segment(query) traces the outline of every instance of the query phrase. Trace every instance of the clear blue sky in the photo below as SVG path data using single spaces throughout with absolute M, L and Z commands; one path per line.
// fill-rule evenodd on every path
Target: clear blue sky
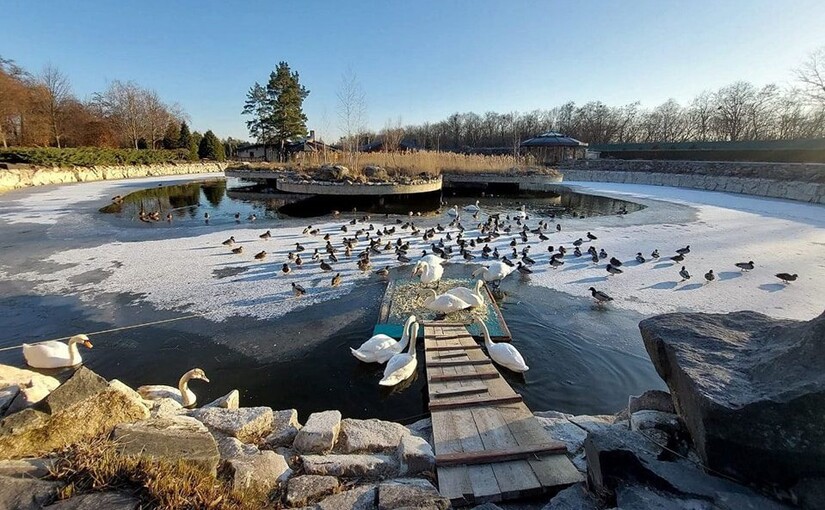
M 380 129 L 390 117 L 408 123 L 439 120 L 454 112 L 524 111 L 555 106 L 570 100 L 580 103 L 597 98 L 609 104 L 624 104 L 637 100 L 652 106 L 672 97 L 684 103 L 700 91 L 743 79 L 760 85 L 771 82 L 787 86 L 793 79 L 791 70 L 813 49 L 825 44 L 825 0 L 571 1 L 448 1 L 302 2 L 156 1 L 0 1 L 0 15 L 4 21 L 0 53 L 36 73 L 49 60 L 70 76 L 75 93 L 82 98 L 102 89 L 113 79 L 132 80 L 157 90 L 165 100 L 179 102 L 190 115 L 195 129 L 212 129 L 220 136 L 248 138 L 241 110 L 246 91 L 256 80 L 263 82 L 278 61 L 287 60 L 311 92 L 305 104 L 310 126 L 329 138 L 337 135 L 336 92 L 342 73 L 351 66 L 366 92 L 370 127 Z

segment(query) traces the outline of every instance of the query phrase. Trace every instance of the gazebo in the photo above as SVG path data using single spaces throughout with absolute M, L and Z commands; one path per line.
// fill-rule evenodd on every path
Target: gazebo
M 587 146 L 589 145 L 576 139 L 557 132 L 547 132 L 526 140 L 520 144 L 520 154 L 533 156 L 540 163 L 547 165 L 557 164 L 563 161 L 573 159 L 584 159 Z

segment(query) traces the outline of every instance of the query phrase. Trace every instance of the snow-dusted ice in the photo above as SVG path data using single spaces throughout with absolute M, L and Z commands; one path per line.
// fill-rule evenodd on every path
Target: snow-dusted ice
M 664 187 L 593 183 L 567 183 L 579 190 L 645 202 L 647 209 L 626 215 L 561 220 L 562 231 L 548 230 L 549 241 L 539 243 L 536 235 L 530 235 L 531 257 L 536 260 L 532 275 L 521 284 L 543 286 L 589 299 L 591 286 L 615 298 L 607 307 L 635 310 L 646 315 L 674 311 L 728 312 L 747 308 L 777 317 L 808 319 L 822 312 L 825 299 L 825 207 L 785 201 Z M 271 319 L 322 300 L 341 298 L 367 279 L 378 279 L 373 270 L 398 264 L 393 250 L 372 256 L 372 271 L 363 273 L 356 268 L 357 253 L 367 245 L 362 241 L 349 260 L 344 256 L 340 238 L 368 225 L 360 223 L 344 235 L 339 229 L 347 220 L 315 219 L 306 221 L 321 229 L 319 236 L 303 235 L 301 226 L 280 227 L 273 223 L 217 225 L 199 234 L 180 237 L 177 229 L 168 229 L 169 238 L 99 243 L 95 246 L 63 250 L 48 256 L 46 261 L 57 264 L 55 271 L 17 271 L 0 261 L 1 277 L 34 282 L 36 293 L 74 295 L 87 302 L 104 293 L 132 293 L 158 308 L 204 313 L 216 322 L 237 315 Z M 17 200 L 0 197 L 5 222 L 52 224 L 74 220 L 73 231 L 84 225 L 66 211 L 86 201 L 81 215 L 98 215 L 97 209 L 118 192 L 117 184 L 105 182 L 38 190 Z M 582 252 L 591 244 L 624 262 L 622 275 L 608 276 L 605 259 L 594 265 L 587 254 L 579 258 L 572 256 L 572 241 L 585 237 L 588 230 L 599 238 L 582 246 Z M 322 272 L 310 256 L 316 247 L 327 261 L 323 234 L 330 233 L 340 261 L 331 273 Z M 297 242 L 305 246 L 303 266 L 284 276 L 280 269 Z M 415 259 L 430 244 L 400 229 L 393 217 L 385 222 L 413 244 L 409 257 Z M 554 270 L 549 264 L 548 245 L 568 247 L 564 265 Z M 237 256 L 220 243 L 232 234 L 245 251 Z M 509 256 L 511 237 L 504 235 L 489 244 Z M 474 223 L 468 214 L 462 214 L 468 240 L 479 236 Z M 690 244 L 690 252 L 683 263 L 669 261 L 676 249 Z M 437 219 L 415 219 L 422 226 L 446 225 L 451 219 L 445 214 Z M 799 279 L 787 286 L 773 275 L 780 272 L 799 273 Z M 301 284 L 308 291 L 306 297 L 293 297 L 290 282 Z M 77 277 L 93 271 L 105 271 L 106 278 L 89 281 Z M 755 270 L 742 273 L 734 263 L 754 260 Z M 345 278 L 341 287 L 330 287 L 330 281 L 337 271 Z M 717 280 L 707 284 L 702 276 L 712 268 Z M 693 277 L 683 282 L 679 271 L 684 265 Z M 274 237 L 264 241 L 258 236 L 269 228 Z M 263 249 L 268 253 L 262 262 L 252 257 Z M 641 265 L 634 260 L 638 251 L 648 260 Z M 655 261 L 649 256 L 657 248 L 663 257 Z M 386 226 L 376 217 L 372 223 L 377 230 Z M 480 247 L 475 247 L 476 263 L 481 264 Z M 531 217 L 527 224 L 534 229 L 539 218 Z M 450 263 L 465 264 L 457 254 Z M 398 234 L 382 241 L 396 241 Z M 517 272 L 507 278 L 520 278 Z

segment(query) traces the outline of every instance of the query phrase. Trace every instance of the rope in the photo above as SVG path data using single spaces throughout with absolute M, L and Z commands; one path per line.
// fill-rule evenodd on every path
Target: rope
M 153 321 L 126 326 L 119 327 L 88 333 L 88 335 L 97 335 L 132 329 L 154 325 L 167 323 L 204 316 L 212 312 L 204 312 L 195 314 L 167 319 Z M 22 348 L 23 343 L 19 345 L 11 346 L 0 348 L 0 352 Z M 43 340 L 36 343 L 42 343 L 52 341 L 68 340 L 72 336 L 66 336 L 64 337 L 56 338 L 49 340 Z

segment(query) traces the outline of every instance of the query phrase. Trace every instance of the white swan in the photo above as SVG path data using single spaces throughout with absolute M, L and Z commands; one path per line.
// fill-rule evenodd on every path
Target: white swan
M 419 262 L 413 272 L 413 276 L 420 274 L 420 282 L 425 285 L 438 282 L 442 278 L 444 270 L 440 264 L 430 264 L 426 262 Z
M 445 314 L 447 314 L 470 308 L 471 305 L 456 296 L 449 294 L 445 294 L 437 295 L 434 289 L 428 289 L 433 294 L 424 300 L 423 306 L 433 311 Z
M 473 205 L 468 205 L 463 208 L 465 211 L 472 212 L 476 212 L 480 211 L 479 200 L 476 200 L 475 204 Z
M 420 263 L 426 263 L 432 265 L 442 265 L 445 261 L 444 259 L 434 254 L 428 254 L 421 257 L 414 268 L 418 269 Z
M 460 217 L 458 206 L 454 206 L 453 208 L 448 209 L 447 214 L 448 212 L 448 215 L 458 218 Z
M 179 381 L 178 388 L 165 385 L 147 385 L 141 386 L 136 390 L 144 399 L 151 400 L 158 400 L 164 398 L 171 398 L 186 407 L 194 406 L 197 397 L 188 387 L 189 380 L 194 379 L 199 379 L 206 382 L 210 382 L 203 370 L 199 368 L 194 368 L 183 375 Z
M 516 214 L 515 216 L 519 218 L 524 219 L 527 217 L 526 209 L 526 205 L 522 205 L 520 209 Z
M 514 268 L 502 262 L 495 262 L 477 269 L 472 274 L 473 278 L 481 275 L 482 279 L 487 282 L 499 282 L 513 271 Z
M 401 352 L 407 347 L 409 341 L 411 326 L 416 320 L 416 316 L 412 315 L 405 321 L 403 333 L 399 341 L 385 334 L 378 334 L 373 336 L 362 344 L 358 349 L 351 348 L 352 355 L 360 361 L 367 363 L 386 363 L 392 356 Z
M 82 363 L 82 358 L 78 350 L 77 344 L 82 343 L 85 347 L 90 348 L 94 347 L 85 334 L 81 334 L 70 337 L 67 344 L 56 340 L 33 344 L 22 344 L 24 358 L 29 366 L 36 368 L 55 368 L 72 367 Z
M 486 348 L 490 357 L 494 362 L 507 368 L 512 371 L 522 373 L 529 370 L 522 356 L 516 348 L 509 343 L 493 343 L 488 329 L 482 320 L 477 319 L 473 322 L 479 326 L 483 333 Z
M 379 385 L 386 386 L 394 386 L 412 376 L 415 371 L 417 366 L 416 349 L 416 342 L 418 334 L 419 326 L 418 322 L 413 322 L 412 329 L 411 339 L 408 352 L 395 354 L 389 360 L 385 368 L 383 378 L 379 381 Z
M 484 284 L 483 280 L 478 280 L 474 290 L 464 287 L 455 287 L 445 292 L 445 294 L 449 294 L 455 296 L 469 304 L 472 307 L 482 306 L 485 302 L 481 293 L 481 289 Z

